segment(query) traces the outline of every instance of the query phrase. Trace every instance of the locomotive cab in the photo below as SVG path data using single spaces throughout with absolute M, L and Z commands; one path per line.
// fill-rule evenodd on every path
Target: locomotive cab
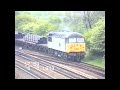
M 58 55 L 60 53 L 61 55 L 60 56 L 62 55 L 68 57 L 78 57 L 79 59 L 83 57 L 84 57 L 85 53 L 85 44 L 84 37 L 78 33 L 76 32 L 52 32 L 54 33 L 49 33 L 48 36 L 48 48 L 50 49 L 50 53 L 52 50 L 52 53 Z

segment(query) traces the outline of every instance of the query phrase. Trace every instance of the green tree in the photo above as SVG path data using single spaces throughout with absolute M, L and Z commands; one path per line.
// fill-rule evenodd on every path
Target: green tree
M 38 24 L 38 27 L 34 29 L 36 30 L 33 31 L 34 34 L 42 35 L 46 35 L 47 33 L 55 30 L 58 29 L 57 25 L 52 24 L 47 21 L 40 21 L 36 24 Z
M 95 26 L 91 29 L 93 30 L 91 30 L 85 34 L 86 42 L 86 43 L 88 47 L 89 49 L 90 47 L 90 52 L 95 55 L 103 56 L 105 52 L 105 21 L 101 19 L 95 24 Z
M 25 24 L 27 24 L 31 22 L 36 22 L 36 19 L 30 15 L 24 14 L 26 15 L 21 15 L 15 16 L 15 30 L 20 31 L 18 32 L 23 32 L 23 28 Z
M 57 16 L 54 16 L 50 17 L 49 21 L 50 19 L 50 23 L 56 24 L 60 24 L 61 22 L 60 18 Z

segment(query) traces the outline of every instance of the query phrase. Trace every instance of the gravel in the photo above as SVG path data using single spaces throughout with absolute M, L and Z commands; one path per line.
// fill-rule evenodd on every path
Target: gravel
M 20 69 L 15 67 L 15 79 L 34 79 L 34 77 L 33 77 Z

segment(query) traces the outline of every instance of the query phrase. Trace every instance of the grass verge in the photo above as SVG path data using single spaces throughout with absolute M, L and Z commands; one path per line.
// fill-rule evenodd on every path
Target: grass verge
M 89 54 L 88 52 L 86 55 L 86 57 L 81 61 L 92 65 L 94 65 L 105 69 L 105 58 L 101 57 L 94 56 Z

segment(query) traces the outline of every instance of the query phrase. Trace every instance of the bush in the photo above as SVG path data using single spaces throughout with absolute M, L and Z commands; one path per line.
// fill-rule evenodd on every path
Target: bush
M 91 53 L 94 55 L 99 56 L 103 56 L 105 53 L 105 25 L 103 20 L 99 20 L 91 30 L 85 34 L 86 43 L 88 48 L 89 48 Z
M 85 59 L 88 60 L 92 60 L 96 58 L 92 55 L 92 52 L 91 54 L 88 50 L 86 53 Z

